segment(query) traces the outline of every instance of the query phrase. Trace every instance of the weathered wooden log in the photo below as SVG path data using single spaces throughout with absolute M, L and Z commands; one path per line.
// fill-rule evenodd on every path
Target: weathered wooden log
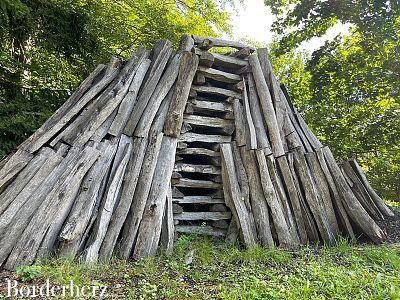
M 195 127 L 210 128 L 222 132 L 220 133 L 226 135 L 230 135 L 234 132 L 235 127 L 232 121 L 219 118 L 194 115 L 188 115 L 184 116 L 184 122 Z
M 198 64 L 198 57 L 194 54 L 187 52 L 183 52 L 182 55 L 179 67 L 179 72 L 173 96 L 172 97 L 168 112 L 168 116 L 165 122 L 164 127 L 164 131 L 165 135 L 175 137 L 179 137 L 183 119 L 183 114 L 189 95 L 190 89 Z
M 216 183 L 212 181 L 204 180 L 190 179 L 186 178 L 182 178 L 177 180 L 172 180 L 172 185 L 178 187 L 196 188 L 213 189 L 218 189 L 222 187 L 220 183 Z
M 260 105 L 259 99 L 257 93 L 256 88 L 252 74 L 249 74 L 247 77 L 249 88 L 248 95 L 249 93 L 249 105 L 253 122 L 254 123 L 255 131 L 257 138 L 257 147 L 264 149 L 267 155 L 272 154 L 271 147 L 267 135 L 262 115 Z
M 213 65 L 214 61 L 214 57 L 213 54 L 207 51 L 203 51 L 205 52 L 200 53 L 199 60 L 199 65 L 209 68 Z
M 274 243 L 272 236 L 269 218 L 269 210 L 264 194 L 261 184 L 261 180 L 258 169 L 258 165 L 254 151 L 248 150 L 242 147 L 240 149 L 243 162 L 247 175 L 249 184 L 250 192 L 250 201 L 254 218 L 255 225 L 257 229 L 258 237 L 262 245 L 273 247 Z
M 247 90 L 246 85 L 244 78 L 243 79 L 242 78 L 244 85 L 243 96 L 243 105 L 247 131 L 247 136 L 246 134 L 248 142 L 246 144 L 249 149 L 257 149 L 257 138 L 255 128 L 252 117 L 251 113 L 250 108 Z
M 215 69 L 200 66 L 197 68 L 197 72 L 208 78 L 218 81 L 226 83 L 236 83 L 241 80 L 240 76 L 239 75 L 226 72 Z
M 367 191 L 374 202 L 384 216 L 390 216 L 388 217 L 394 216 L 394 214 L 386 205 L 371 186 L 365 175 L 365 174 L 362 169 L 359 165 L 356 160 L 353 159 L 349 161 L 349 162 L 353 169 L 356 174 L 357 175 Z
M 181 54 L 179 53 L 174 56 L 174 57 L 169 63 L 155 90 L 150 98 L 144 111 L 138 123 L 134 133 L 135 136 L 146 137 L 158 109 L 161 104 L 162 100 L 166 97 L 168 92 L 169 92 L 178 76 L 179 67 L 181 63 Z M 173 94 L 176 93 L 176 90 L 171 92 L 173 98 Z
M 264 153 L 260 148 L 254 152 L 256 152 L 257 161 L 259 166 L 259 172 L 261 183 L 262 189 L 264 193 L 264 196 L 268 204 L 271 211 L 272 218 L 279 242 L 279 246 L 283 248 L 293 249 L 297 247 L 298 243 L 292 236 L 287 223 L 285 217 L 282 205 L 277 196 L 275 192 L 273 184 L 270 176 L 266 159 Z
M 64 221 L 62 217 L 69 206 L 74 199 L 79 188 L 80 183 L 83 177 L 91 166 L 99 156 L 99 151 L 91 147 L 86 147 L 80 154 L 73 166 L 66 166 L 67 170 L 59 179 L 59 185 L 52 185 L 54 188 L 42 200 L 35 214 L 24 229 L 22 234 L 15 245 L 10 254 L 5 265 L 6 269 L 15 269 L 17 266 L 31 264 L 35 259 L 39 248 L 47 245 L 46 242 L 43 246 L 42 242 L 47 240 L 45 236 L 50 240 L 55 239 L 58 233 L 55 229 Z M 57 220 L 56 223 L 53 223 L 53 217 Z M 40 254 L 39 258 L 44 257 Z
M 166 66 L 170 56 L 172 54 L 171 43 L 168 41 L 158 41 L 154 47 L 153 52 L 153 56 L 151 64 L 143 81 L 144 83 L 141 87 L 139 93 L 136 104 L 123 132 L 128 136 L 132 136 L 137 125 L 146 107 L 148 102 L 156 88 Z
M 197 85 L 201 85 L 205 84 L 206 80 L 206 77 L 202 74 L 200 73 L 196 73 L 195 78 L 194 76 L 193 84 Z
M 230 144 L 221 144 L 222 166 L 222 170 L 224 189 L 224 194 L 226 199 L 228 199 L 227 204 L 230 208 L 240 229 L 245 245 L 249 247 L 254 245 L 256 241 L 251 224 L 250 217 L 244 203 L 241 199 L 241 193 L 239 184 L 237 179 L 233 157 L 232 149 Z
M 181 163 L 175 163 L 174 170 L 174 171 L 179 172 L 199 173 L 206 174 L 213 174 L 217 175 L 221 174 L 221 169 L 211 165 L 201 165 L 197 164 Z
M 109 130 L 118 112 L 118 109 L 115 109 L 107 118 L 97 129 L 90 138 L 90 141 L 99 142 L 97 143 L 101 142 L 108 133 Z
M 108 187 L 102 200 L 102 204 L 92 232 L 86 246 L 84 256 L 86 262 L 94 262 L 98 260 L 100 249 L 105 237 L 114 211 L 118 202 L 119 202 L 121 194 L 121 187 L 124 176 L 130 157 L 132 150 L 132 140 L 130 139 L 126 142 L 119 145 L 116 156 L 121 153 L 121 160 L 115 160 L 112 168 Z
M 47 142 L 62 128 L 88 103 L 112 81 L 117 75 L 121 66 L 121 62 L 114 57 L 109 64 L 105 72 L 104 76 L 101 75 L 106 68 L 106 66 L 100 65 L 84 80 L 78 88 L 64 104 L 29 138 L 19 146 L 19 149 L 23 149 L 32 153 L 36 151 Z M 99 81 L 98 77 L 102 77 Z
M 231 212 L 183 212 L 178 214 L 174 214 L 174 219 L 181 221 L 186 221 L 207 220 L 214 220 L 212 221 L 219 220 L 223 220 L 228 219 L 228 221 L 231 217 Z
M 10 181 L 10 180 L 14 178 L 14 176 L 18 174 L 29 162 L 33 157 L 30 153 L 24 150 L 19 150 L 9 158 L 5 164 L 0 170 L 0 192 Z
M 156 168 L 160 172 L 156 172 L 153 178 L 152 184 L 141 223 L 139 227 L 136 243 L 133 253 L 133 257 L 137 259 L 138 258 L 150 255 L 154 255 L 157 249 L 160 237 L 162 223 L 162 219 L 165 208 L 166 198 L 169 186 L 171 175 L 173 171 L 174 162 L 177 139 L 166 136 L 164 136 L 157 162 Z
M 385 240 L 385 234 L 368 214 L 359 202 L 352 192 L 350 188 L 347 184 L 329 148 L 324 146 L 323 151 L 328 167 L 337 186 L 339 190 L 343 195 L 343 204 L 352 221 L 357 224 L 364 233 L 374 242 L 379 243 Z
M 226 97 L 232 97 L 238 99 L 242 99 L 242 98 L 241 94 L 234 91 L 222 88 L 211 86 L 192 86 L 192 89 L 196 91 L 197 93 L 201 93 L 214 95 Z
M 179 43 L 179 50 L 182 51 L 186 51 L 190 52 L 193 50 L 194 44 L 194 40 L 191 36 L 184 34 L 186 35 L 182 35 L 182 36 Z
M 299 196 L 290 167 L 289 166 L 288 161 L 286 156 L 282 156 L 277 158 L 276 159 L 283 181 L 287 190 L 290 202 L 293 209 L 294 216 L 296 221 L 297 228 L 300 241 L 301 244 L 305 244 L 308 242 L 307 235 L 303 218 L 302 213 Z
M 195 45 L 200 45 L 205 43 L 211 45 L 211 47 L 230 47 L 238 49 L 247 48 L 251 51 L 255 51 L 254 47 L 245 44 L 240 42 L 231 41 L 217 38 L 194 36 L 192 36 L 194 40 Z
M 177 155 L 199 155 L 213 157 L 219 157 L 220 155 L 220 153 L 219 152 L 204 148 L 184 148 L 186 149 L 177 150 Z
M 100 143 L 98 148 L 101 152 L 101 156 L 95 163 L 88 172 L 82 182 L 79 193 L 59 235 L 59 242 L 58 251 L 59 255 L 66 257 L 74 257 L 77 253 L 79 249 L 86 230 L 93 215 L 97 213 L 95 208 L 98 206 L 102 196 L 100 193 L 102 182 L 110 169 L 117 147 L 117 143 L 106 140 L 104 142 Z
M 270 140 L 273 153 L 274 156 L 277 157 L 284 155 L 285 153 L 282 141 L 280 135 L 279 128 L 272 101 L 271 96 L 262 71 L 259 60 L 257 56 L 252 56 L 248 59 L 252 68 L 255 84 L 257 89 L 265 122 L 266 122 Z
M 175 202 L 179 204 L 214 204 L 225 203 L 223 199 L 217 199 L 213 198 L 210 196 L 182 196 L 182 198 L 173 198 L 173 202 Z
M 230 142 L 231 140 L 231 136 L 221 135 L 212 135 L 200 134 L 189 132 L 182 134 L 179 139 L 184 142 L 196 142 L 217 143 L 223 143 Z
M 324 157 L 323 151 L 320 149 L 316 151 L 318 159 L 320 165 L 322 169 L 328 184 L 332 197 L 332 202 L 334 206 L 336 212 L 339 217 L 342 227 L 341 229 L 342 233 L 347 234 L 351 239 L 355 240 L 355 235 L 347 213 L 343 205 L 342 200 L 342 196 L 339 192 L 332 176 L 327 165 L 326 161 Z
M 239 100 L 240 99 L 234 99 L 233 106 L 234 115 L 235 127 L 235 140 L 237 145 L 240 146 L 245 146 L 247 142 L 246 135 L 246 127 L 244 114 L 243 107 Z
M 232 57 L 235 57 L 241 59 L 247 58 L 254 50 L 253 48 L 253 50 L 248 47 L 245 47 L 231 54 Z
M 109 130 L 109 133 L 115 136 L 119 136 L 121 134 L 129 119 L 135 106 L 139 90 L 142 83 L 151 63 L 150 59 L 144 59 L 140 64 L 132 81 L 130 85 L 127 93 L 121 103 L 118 109 L 118 112 Z
M 248 67 L 249 65 L 247 61 L 229 56 L 216 53 L 211 53 L 207 51 L 203 51 L 199 49 L 195 48 L 196 55 L 200 55 L 200 60 L 202 57 L 203 53 L 209 53 L 213 58 L 213 64 L 211 65 L 221 67 L 231 70 L 233 70 L 238 69 L 244 67 Z M 208 66 L 203 63 L 202 65 L 206 66 Z M 236 72 L 236 74 L 240 74 L 238 73 Z

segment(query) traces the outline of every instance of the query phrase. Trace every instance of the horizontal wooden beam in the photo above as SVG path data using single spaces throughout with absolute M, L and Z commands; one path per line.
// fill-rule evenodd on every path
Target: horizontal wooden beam
M 178 187 L 197 188 L 203 188 L 208 189 L 206 188 L 213 189 L 218 189 L 222 188 L 222 184 L 213 182 L 214 181 L 202 180 L 198 180 L 192 179 L 183 178 L 179 179 L 172 179 L 171 182 L 173 186 Z
M 208 235 L 216 237 L 225 237 L 226 233 L 226 230 L 209 226 L 205 226 L 185 225 L 177 225 L 176 227 L 175 225 L 176 232 L 181 233 L 197 234 L 204 235 Z
M 179 155 L 201 155 L 213 157 L 219 157 L 220 155 L 221 154 L 217 151 L 214 151 L 209 149 L 203 148 L 186 148 L 184 149 L 178 150 L 177 153 Z
M 210 196 L 185 196 L 182 198 L 173 198 L 173 202 L 175 202 L 179 204 L 223 204 L 225 203 L 224 199 L 219 199 L 213 198 Z
M 182 134 L 179 139 L 184 142 L 196 142 L 217 143 L 226 143 L 231 141 L 231 136 L 218 135 L 214 135 L 198 134 L 190 132 L 189 132 Z
M 203 93 L 215 95 L 220 96 L 231 97 L 239 99 L 242 99 L 242 95 L 241 94 L 231 90 L 221 88 L 210 86 L 197 86 L 193 85 L 192 88 L 194 90 L 198 93 Z
M 174 219 L 177 220 L 193 221 L 196 220 L 214 220 L 214 221 L 218 220 L 231 219 L 231 212 L 183 212 L 179 214 L 174 214 Z
M 192 37 L 193 37 L 195 45 L 199 45 L 206 44 L 210 46 L 211 47 L 231 47 L 239 50 L 243 48 L 247 48 L 251 50 L 249 51 L 253 51 L 256 49 L 255 48 L 244 43 L 240 42 L 222 39 L 218 38 L 206 37 L 202 37 L 193 35 Z
M 198 66 L 197 71 L 199 73 L 203 75 L 204 75 L 204 77 L 212 79 L 218 81 L 228 83 L 236 83 L 238 82 L 242 79 L 239 75 L 226 72 L 211 68 L 204 67 L 202 66 Z
M 220 168 L 218 168 L 212 165 L 200 165 L 184 163 L 175 163 L 174 170 L 176 172 L 180 172 L 197 173 L 208 174 L 219 175 L 222 173 L 221 172 Z

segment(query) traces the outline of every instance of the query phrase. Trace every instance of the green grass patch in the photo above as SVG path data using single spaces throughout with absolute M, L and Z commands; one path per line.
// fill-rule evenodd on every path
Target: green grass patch
M 334 247 L 304 247 L 297 251 L 290 252 L 277 249 L 267 249 L 256 247 L 246 250 L 213 242 L 209 239 L 192 236 L 181 236 L 177 242 L 174 253 L 171 257 L 161 253 L 157 257 L 128 262 L 114 258 L 110 264 L 85 264 L 75 260 L 54 260 L 35 267 L 28 267 L 26 276 L 34 281 L 41 282 L 48 278 L 55 284 L 68 284 L 71 279 L 78 285 L 109 285 L 109 298 L 140 299 L 400 299 L 400 245 L 389 245 L 377 247 L 368 245 L 352 245 L 343 239 Z M 185 265 L 185 255 L 193 249 L 193 262 L 189 265 Z

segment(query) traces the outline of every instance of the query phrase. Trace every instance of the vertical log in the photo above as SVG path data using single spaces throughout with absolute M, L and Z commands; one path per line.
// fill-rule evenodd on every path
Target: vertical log
M 29 162 L 32 159 L 33 155 L 32 155 L 28 152 L 24 150 L 18 150 L 16 153 L 11 156 L 0 171 L 0 191 L 9 183 L 11 179 L 21 171 Z
M 246 144 L 246 128 L 243 110 L 243 107 L 240 102 L 239 99 L 233 99 L 234 120 L 235 122 L 235 139 L 237 146 L 245 146 Z
M 251 149 L 257 149 L 257 140 L 255 128 L 250 110 L 249 100 L 247 90 L 246 83 L 244 78 L 243 76 L 242 81 L 244 86 L 243 95 L 243 104 L 245 116 L 248 132 L 248 147 Z

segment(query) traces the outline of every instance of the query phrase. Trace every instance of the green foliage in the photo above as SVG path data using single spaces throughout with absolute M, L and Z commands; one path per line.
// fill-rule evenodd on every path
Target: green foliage
M 176 45 L 182 33 L 216 36 L 216 31 L 229 32 L 228 17 L 223 8 L 228 0 L 178 0 L 174 1 L 138 0 L 98 1 L 82 0 L 1 0 L 0 6 L 0 158 L 11 151 L 39 127 L 66 99 L 83 79 L 100 63 L 105 63 L 113 55 L 127 57 L 133 49 L 139 45 L 150 47 L 159 39 L 169 39 Z
M 84 264 L 69 260 L 56 260 L 43 265 L 38 282 L 49 278 L 52 284 L 68 284 L 71 279 L 78 285 L 108 285 L 110 297 L 129 299 L 399 299 L 400 295 L 400 249 L 397 245 L 379 247 L 369 246 L 354 246 L 344 239 L 339 241 L 337 246 L 317 248 L 307 247 L 291 252 L 275 249 L 265 249 L 259 246 L 246 250 L 224 244 L 215 244 L 208 239 L 195 236 L 180 237 L 172 256 L 159 255 L 154 258 L 128 262 L 114 259 L 110 265 Z M 194 250 L 193 264 L 185 265 L 185 253 Z
M 352 25 L 349 37 L 337 37 L 307 57 L 303 66 L 289 58 L 289 69 L 281 74 L 282 81 L 287 82 L 293 100 L 304 114 L 307 122 L 322 141 L 329 146 L 337 157 L 345 159 L 353 156 L 360 161 L 373 185 L 384 198 L 400 200 L 399 184 L 400 180 L 400 129 L 400 92 L 398 84 L 399 73 L 400 31 L 399 1 L 379 1 L 367 0 L 363 1 L 343 0 L 336 1 L 264 0 L 279 17 L 274 26 L 275 32 L 280 34 L 280 38 L 272 48 L 273 56 L 285 61 L 302 41 L 325 34 L 328 29 L 339 22 Z M 293 68 L 298 71 L 296 77 L 287 72 L 293 72 Z
M 42 267 L 38 265 L 34 265 L 30 266 L 21 266 L 17 268 L 16 273 L 17 274 L 19 279 L 21 282 L 25 282 L 30 281 L 36 279 L 40 276 L 42 269 Z

